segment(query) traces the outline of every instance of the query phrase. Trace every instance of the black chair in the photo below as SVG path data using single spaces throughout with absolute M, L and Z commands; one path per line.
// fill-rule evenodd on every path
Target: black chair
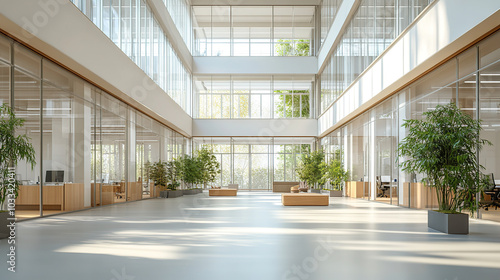
M 381 176 L 376 176 L 376 186 L 379 191 L 382 191 L 378 193 L 377 197 L 387 197 L 386 193 L 385 192 L 389 189 L 386 186 L 382 185 L 382 183 L 380 177 Z
M 488 174 L 489 187 L 484 190 L 484 194 L 490 195 L 491 199 L 492 200 L 486 201 L 481 201 L 481 207 L 485 209 L 487 212 L 489 207 L 495 207 L 495 211 L 499 206 L 500 208 L 500 188 L 496 188 L 496 185 L 497 186 L 495 182 L 493 173 L 492 172 L 489 176 Z

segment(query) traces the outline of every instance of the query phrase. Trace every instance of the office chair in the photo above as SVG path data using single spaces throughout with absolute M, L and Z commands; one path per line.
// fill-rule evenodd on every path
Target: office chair
M 491 173 L 488 177 L 489 184 L 488 188 L 484 190 L 484 194 L 490 195 L 491 197 L 491 201 L 482 201 L 481 203 L 481 207 L 485 209 L 487 212 L 489 207 L 495 207 L 495 211 L 499 206 L 500 208 L 500 188 L 496 188 L 496 186 L 493 173 Z
M 381 193 L 378 193 L 377 197 L 387 197 L 387 195 L 385 193 L 387 189 L 383 186 L 381 181 L 380 176 L 376 176 L 376 186 L 379 191 L 381 191 Z

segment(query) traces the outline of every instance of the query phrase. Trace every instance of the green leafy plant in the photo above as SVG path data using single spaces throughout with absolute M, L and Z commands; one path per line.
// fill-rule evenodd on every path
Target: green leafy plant
M 182 164 L 181 160 L 177 159 L 175 159 L 171 161 L 165 163 L 166 172 L 167 188 L 170 190 L 175 190 L 180 186 L 180 182 L 182 169 Z
M 152 164 L 151 163 L 148 169 L 149 173 L 149 179 L 153 180 L 155 186 L 159 186 L 161 190 L 165 190 L 165 189 L 167 185 L 167 168 L 166 170 L 167 163 L 160 161 L 157 162 Z
M 306 182 L 311 188 L 315 188 L 316 184 L 322 185 L 325 181 L 324 176 L 326 169 L 326 165 L 324 161 L 325 154 L 321 151 L 306 152 L 302 154 L 301 158 L 301 162 L 296 171 L 298 176 L 300 180 Z
M 341 161 L 337 159 L 333 159 L 326 167 L 325 178 L 330 181 L 330 185 L 334 188 L 332 189 L 335 190 L 339 191 L 343 189 L 343 186 L 345 182 L 348 178 L 349 176 L 349 172 L 345 170 Z
M 492 144 L 488 141 L 480 138 L 481 122 L 463 113 L 455 104 L 451 103 L 444 106 L 437 106 L 434 110 L 424 113 L 424 120 L 405 120 L 403 127 L 408 129 L 408 134 L 398 146 L 398 159 L 406 156 L 406 160 L 400 163 L 402 170 L 411 173 L 423 173 L 425 177 L 422 181 L 429 186 L 436 189 L 440 212 L 455 213 L 468 209 L 472 214 L 477 208 L 474 196 L 484 188 L 486 183 L 484 174 L 480 171 L 485 168 L 477 161 L 476 153 L 486 144 Z
M 3 104 L 0 108 L 0 185 L 0 202 L 1 210 L 9 192 L 8 188 L 9 184 L 9 167 L 15 167 L 20 160 L 24 160 L 31 165 L 32 170 L 36 164 L 35 155 L 35 150 L 30 142 L 30 138 L 25 135 L 15 135 L 16 130 L 24 125 L 25 119 L 17 118 L 11 108 L 8 104 Z M 17 197 L 19 188 L 19 181 L 15 180 L 12 184 L 13 193 L 15 198 Z
M 203 147 L 202 149 L 197 152 L 197 158 L 201 167 L 201 183 L 203 183 L 205 187 L 209 183 L 214 181 L 221 172 L 220 165 L 215 156 L 207 147 Z
M 202 168 L 201 161 L 195 157 L 190 156 L 185 154 L 183 158 L 182 156 L 180 167 L 181 165 L 181 177 L 183 182 L 187 184 L 191 189 L 193 185 L 193 184 L 197 184 L 202 182 L 203 178 L 202 177 L 202 171 L 201 173 Z

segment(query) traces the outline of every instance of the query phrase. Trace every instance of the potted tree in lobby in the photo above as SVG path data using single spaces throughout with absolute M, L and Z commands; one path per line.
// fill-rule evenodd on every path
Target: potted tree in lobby
M 311 192 L 320 193 L 320 188 L 316 188 L 318 184 L 324 183 L 324 177 L 326 166 L 324 159 L 324 154 L 321 150 L 319 151 L 315 151 L 302 154 L 301 162 L 296 171 L 298 176 L 300 180 L 304 182 L 311 188 Z
M 349 172 L 344 169 L 342 162 L 337 159 L 333 159 L 326 167 L 325 177 L 330 183 L 332 189 L 330 191 L 330 197 L 342 197 L 342 192 L 345 182 L 348 178 Z
M 181 160 L 181 177 L 183 182 L 187 185 L 189 189 L 192 189 L 194 185 L 202 182 L 202 167 L 201 162 L 198 157 L 193 157 L 188 155 L 184 155 L 184 156 Z
M 180 190 L 176 189 L 180 186 L 180 182 L 182 170 L 182 164 L 181 160 L 177 159 L 174 159 L 166 163 L 167 187 L 167 191 L 166 191 L 168 199 L 169 198 L 174 198 L 182 196 L 183 194 L 182 190 Z
M 160 197 L 165 198 L 167 198 L 167 174 L 166 163 L 161 161 L 148 165 L 148 173 L 149 179 L 153 181 L 155 187 L 159 187 L 160 191 Z
M 410 173 L 419 173 L 424 175 L 423 183 L 436 190 L 439 210 L 428 210 L 428 226 L 442 232 L 454 234 L 468 234 L 468 215 L 461 212 L 466 210 L 473 214 L 477 209 L 476 196 L 485 186 L 485 177 L 480 170 L 485 168 L 479 165 L 476 153 L 486 144 L 491 142 L 480 138 L 481 122 L 463 113 L 455 104 L 451 103 L 444 106 L 438 106 L 433 110 L 425 112 L 423 120 L 405 120 L 403 127 L 408 130 L 408 134 L 398 146 L 399 158 L 406 158 L 400 165 L 403 171 Z
M 17 198 L 19 187 L 19 182 L 10 168 L 14 168 L 20 160 L 24 160 L 31 165 L 32 170 L 36 164 L 35 155 L 35 151 L 29 139 L 26 135 L 15 135 L 16 129 L 21 128 L 26 120 L 17 118 L 11 108 L 7 103 L 0 106 L 0 238 L 5 238 L 9 236 L 8 220 L 6 219 L 10 216 L 10 212 L 4 211 L 5 207 L 5 202 L 7 198 Z
M 205 189 L 206 189 L 207 184 L 213 182 L 220 173 L 220 165 L 215 156 L 207 147 L 203 147 L 202 149 L 198 151 L 197 156 L 200 162 L 201 168 L 201 180 Z

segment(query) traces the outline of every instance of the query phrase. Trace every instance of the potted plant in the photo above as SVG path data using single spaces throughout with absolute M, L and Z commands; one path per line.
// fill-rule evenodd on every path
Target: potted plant
M 202 166 L 199 158 L 190 156 L 185 154 L 181 161 L 181 177 L 183 182 L 187 185 L 189 189 L 192 189 L 194 185 L 202 181 Z M 188 194 L 193 194 L 193 192 L 189 190 Z
M 199 163 L 201 167 L 201 182 L 206 190 L 207 184 L 213 182 L 221 172 L 220 165 L 215 156 L 207 147 L 203 147 L 202 149 L 198 151 L 197 156 Z
M 32 170 L 36 164 L 35 155 L 35 151 L 28 137 L 24 134 L 16 136 L 15 133 L 16 129 L 21 128 L 26 120 L 17 118 L 11 108 L 7 103 L 0 106 L 0 238 L 7 238 L 10 234 L 8 226 L 8 219 L 12 212 L 4 211 L 6 199 L 14 199 L 18 197 L 19 184 L 13 171 L 19 160 L 24 160 L 31 165 Z
M 327 165 L 325 175 L 326 179 L 329 180 L 331 188 L 330 191 L 330 197 L 342 197 L 342 193 L 345 182 L 349 176 L 349 172 L 345 170 L 342 163 L 338 159 L 334 159 Z
M 311 192 L 320 193 L 320 189 L 315 189 L 316 185 L 324 183 L 324 177 L 326 164 L 324 162 L 324 155 L 323 151 L 312 151 L 314 152 L 303 153 L 301 158 L 301 162 L 298 167 L 296 171 L 298 176 L 301 181 L 305 182 L 311 188 Z
M 476 194 L 484 188 L 486 182 L 481 170 L 485 168 L 478 164 L 477 153 L 485 144 L 492 144 L 488 141 L 480 138 L 481 122 L 463 113 L 455 104 L 451 103 L 444 106 L 438 106 L 433 110 L 424 113 L 424 120 L 405 120 L 403 127 L 408 129 L 408 134 L 398 146 L 399 158 L 406 157 L 400 165 L 403 171 L 410 173 L 419 173 L 424 175 L 423 182 L 436 190 L 439 210 L 428 210 L 428 226 L 442 232 L 454 234 L 468 234 L 468 215 L 460 212 L 467 210 L 472 214 L 477 210 L 476 199 Z
M 166 189 L 167 183 L 167 174 L 166 163 L 161 161 L 157 162 L 149 165 L 148 170 L 149 179 L 154 181 L 154 185 L 155 187 L 159 187 L 160 191 L 160 197 L 165 198 L 167 198 L 167 193 Z
M 177 190 L 177 187 L 178 189 L 180 185 L 181 171 L 182 173 L 181 166 L 181 161 L 177 159 L 172 160 L 166 163 L 167 182 L 169 182 L 167 185 L 167 191 L 166 191 L 168 198 L 174 198 L 182 196 L 183 194 L 182 190 Z

